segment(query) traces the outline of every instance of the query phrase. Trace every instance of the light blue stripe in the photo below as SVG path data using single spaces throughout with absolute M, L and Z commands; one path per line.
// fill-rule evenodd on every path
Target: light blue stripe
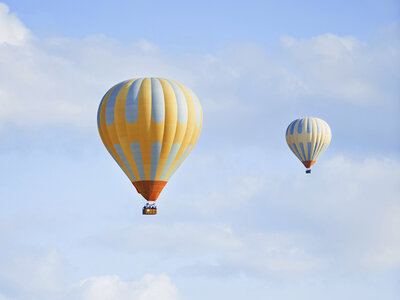
M 162 173 L 160 179 L 163 180 L 164 180 L 166 175 L 172 164 L 180 148 L 181 144 L 180 143 L 176 143 L 172 145 L 171 149 L 166 162 Z
M 139 143 L 135 142 L 132 142 L 130 145 L 131 150 L 133 155 L 134 160 L 138 170 L 140 176 L 140 180 L 145 180 L 145 176 L 143 162 L 141 151 L 141 147 Z
M 192 100 L 194 104 L 195 109 L 196 123 L 197 126 L 200 126 L 201 111 L 199 103 L 196 98 L 195 94 L 194 93 L 191 89 L 187 88 L 189 90 Z
M 299 144 L 301 151 L 303 155 L 304 161 L 306 161 L 306 158 L 304 146 L 303 142 L 300 142 Z
M 299 152 L 297 147 L 295 143 L 292 144 L 292 145 L 296 152 L 301 161 L 303 161 L 303 159 Z
M 315 158 L 316 151 L 318 147 L 318 142 L 316 142 L 313 153 L 311 160 L 314 160 Z
M 296 152 L 292 146 L 293 145 L 288 144 L 293 153 L 294 153 L 299 160 L 301 160 L 301 157 L 297 155 L 299 154 L 297 153 Z
M 192 146 L 188 146 L 179 160 L 175 166 L 173 170 L 170 174 L 167 179 L 168 182 L 172 176 L 182 163 L 184 159 L 185 159 L 188 154 L 189 153 Z
M 299 120 L 298 118 L 297 120 L 296 120 L 292 123 L 292 127 L 290 129 L 290 135 L 293 135 L 295 126 L 296 124 Z
M 125 107 L 125 117 L 127 122 L 129 123 L 133 123 L 137 120 L 138 116 L 138 105 L 140 88 L 143 80 L 143 78 L 138 78 L 140 79 L 135 80 L 130 87 L 128 92 L 127 95 Z
M 101 101 L 98 109 L 97 118 L 97 123 L 99 129 L 100 127 L 100 118 L 101 108 L 103 101 L 105 97 L 104 95 Z
M 303 127 L 304 119 L 300 119 L 298 126 L 298 133 L 301 134 L 302 132 Z
M 311 119 L 309 118 L 307 118 L 307 133 L 309 133 L 309 135 L 312 131 L 312 126 Z
M 287 128 L 286 133 L 286 137 L 288 135 L 289 131 L 289 129 L 291 126 L 295 121 L 292 121 Z
M 151 146 L 151 171 L 150 180 L 155 180 L 156 174 L 160 156 L 162 146 L 160 142 L 153 142 Z
M 160 82 L 157 78 L 151 78 L 151 87 L 152 95 L 151 93 L 152 103 L 151 107 L 152 111 L 151 113 L 152 115 L 152 120 L 157 123 L 161 123 L 165 118 L 165 102 L 164 95 L 161 83 Z
M 100 115 L 101 109 L 103 102 L 107 95 L 109 93 L 112 88 L 110 88 L 103 97 L 101 101 L 98 109 L 97 120 L 98 128 L 100 128 Z
M 136 180 L 135 176 L 123 151 L 122 147 L 118 144 L 114 144 L 114 147 L 117 153 L 123 164 L 128 171 L 131 176 L 132 177 L 135 182 Z
M 184 124 L 187 122 L 188 116 L 188 112 L 187 103 L 186 99 L 182 90 L 178 85 L 173 82 L 169 80 L 168 81 L 169 83 L 172 87 L 173 88 L 177 103 L 177 115 L 178 121 L 180 124 Z
M 119 83 L 111 93 L 108 99 L 108 103 L 107 101 L 105 116 L 107 125 L 112 125 L 114 121 L 114 114 L 116 101 L 118 94 L 121 89 L 128 81 L 128 80 L 120 83 Z
M 308 157 L 308 161 L 312 160 L 311 159 L 311 142 L 309 142 L 307 143 Z

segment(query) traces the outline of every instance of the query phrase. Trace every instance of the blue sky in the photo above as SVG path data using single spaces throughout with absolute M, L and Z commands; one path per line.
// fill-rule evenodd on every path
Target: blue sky
M 70 1 L 64 4 L 54 1 L 10 1 L 0 3 L 0 166 L 0 293 L 0 300 L 41 299 L 132 299 L 151 300 L 244 299 L 398 299 L 400 275 L 400 156 L 399 119 L 400 71 L 399 4 L 395 1 L 337 1 L 331 4 L 310 1 L 300 4 L 294 1 L 209 2 L 153 1 L 140 2 L 126 1 Z M 200 99 L 204 113 L 203 129 L 196 147 L 159 197 L 159 215 L 150 218 L 139 215 L 144 202 L 103 147 L 96 128 L 97 108 L 101 98 L 112 85 L 126 79 L 144 76 L 157 76 L 174 79 L 193 89 Z M 287 125 L 295 118 L 312 115 L 326 120 L 332 129 L 332 143 L 315 166 L 311 176 L 305 176 L 304 169 L 286 145 L 284 135 Z
M 71 1 L 62 4 L 54 1 L 41 1 L 40 5 L 29 1 L 16 1 L 10 4 L 27 26 L 39 36 L 64 36 L 76 38 L 82 38 L 92 35 L 102 34 L 129 43 L 141 38 L 151 41 L 168 51 L 174 50 L 180 53 L 188 49 L 192 51 L 198 47 L 203 51 L 215 50 L 217 46 L 238 42 L 254 42 L 274 46 L 282 35 L 292 35 L 300 37 L 311 37 L 322 33 L 331 32 L 341 35 L 353 35 L 363 39 L 370 38 L 379 28 L 397 21 L 399 8 L 397 2 L 388 1 L 339 1 L 323 4 L 312 1 L 301 3 L 293 1 L 252 1 L 248 2 L 238 1 L 203 1 L 198 3 L 177 1 L 146 1 L 141 3 L 136 1 L 96 1 Z

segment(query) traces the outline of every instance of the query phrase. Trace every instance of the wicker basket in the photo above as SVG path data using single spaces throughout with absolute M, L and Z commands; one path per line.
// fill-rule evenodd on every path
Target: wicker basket
M 144 207 L 142 213 L 144 215 L 153 215 L 157 214 L 157 208 L 148 208 Z

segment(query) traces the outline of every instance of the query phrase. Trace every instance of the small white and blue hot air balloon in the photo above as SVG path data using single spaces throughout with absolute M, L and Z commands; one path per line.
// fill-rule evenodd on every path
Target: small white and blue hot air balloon
M 307 169 L 305 173 L 311 173 L 310 167 L 314 164 L 319 157 L 327 148 L 331 140 L 331 130 L 328 124 L 322 119 L 311 117 L 304 117 L 291 122 L 286 131 L 286 140 L 288 145 L 291 150 Z

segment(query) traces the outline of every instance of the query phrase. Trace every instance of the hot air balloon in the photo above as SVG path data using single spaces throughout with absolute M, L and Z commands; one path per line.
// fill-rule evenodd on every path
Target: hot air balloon
M 286 132 L 286 140 L 288 145 L 291 150 L 307 169 L 306 174 L 312 173 L 310 167 L 314 164 L 319 157 L 327 148 L 331 140 L 331 131 L 329 125 L 322 119 L 311 117 L 307 117 L 295 120 L 288 126 Z
M 97 120 L 100 136 L 107 150 L 133 184 L 138 192 L 148 201 L 143 210 L 143 214 L 156 214 L 157 210 L 155 203 L 159 195 L 167 183 L 192 150 L 198 139 L 202 126 L 203 113 L 199 100 L 193 92 L 176 81 L 158 78 L 139 78 L 121 82 L 112 87 L 104 96 L 99 106 Z

